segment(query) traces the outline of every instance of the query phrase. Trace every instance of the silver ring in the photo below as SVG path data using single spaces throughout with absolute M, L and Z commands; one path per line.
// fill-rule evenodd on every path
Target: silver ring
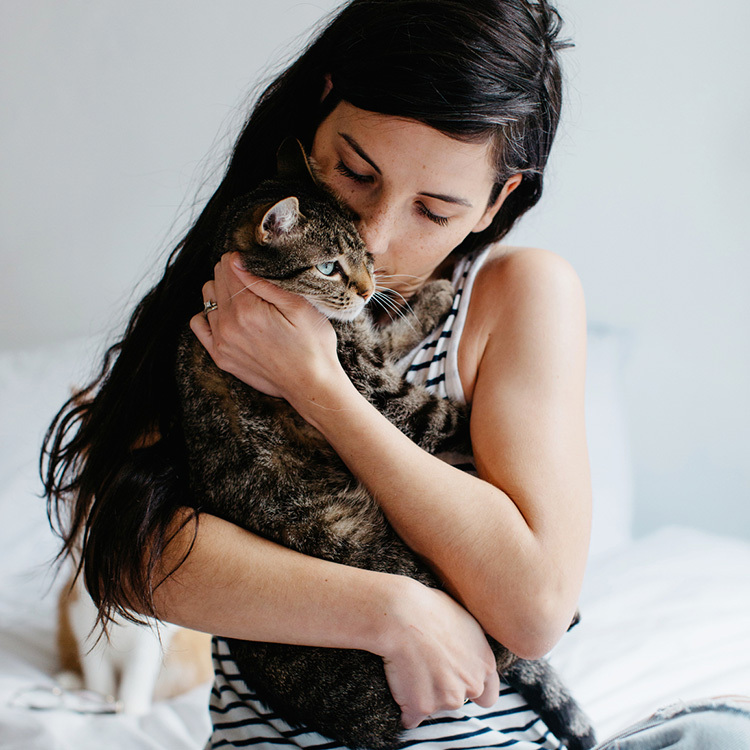
M 204 304 L 203 315 L 207 316 L 209 312 L 214 311 L 218 309 L 218 305 L 216 301 L 208 299 Z

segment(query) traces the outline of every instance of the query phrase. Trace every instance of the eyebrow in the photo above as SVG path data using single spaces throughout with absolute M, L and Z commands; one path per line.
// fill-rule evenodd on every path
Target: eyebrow
M 367 154 L 354 138 L 347 134 L 339 131 L 339 135 L 348 143 L 351 148 L 379 174 L 383 175 L 380 169 L 377 165 Z M 424 192 L 420 192 L 419 195 L 439 200 L 445 202 L 472 208 L 473 204 L 467 199 L 449 195 Z
M 382 175 L 380 168 L 375 163 L 366 153 L 354 138 L 342 132 L 338 133 L 360 157 L 372 166 L 372 167 L 377 173 Z
M 456 204 L 472 208 L 473 204 L 466 199 L 448 195 L 422 192 L 418 194 L 449 203 Z

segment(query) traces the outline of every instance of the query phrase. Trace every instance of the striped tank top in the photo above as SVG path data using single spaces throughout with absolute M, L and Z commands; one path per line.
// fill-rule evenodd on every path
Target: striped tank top
M 224 748 L 253 748 L 257 750 L 348 750 L 336 741 L 302 727 L 292 727 L 281 716 L 269 709 L 251 685 L 242 680 L 224 638 L 213 637 L 212 654 L 215 675 L 209 706 L 213 730 L 205 750 Z M 563 746 L 514 689 L 501 680 L 500 697 L 494 706 L 485 709 L 470 702 L 457 711 L 444 711 L 432 716 L 418 727 L 404 732 L 399 748 L 414 750 L 478 750 L 482 748 L 509 748 L 513 750 L 561 750 Z M 407 380 L 423 384 L 437 395 L 465 402 L 457 365 L 457 352 L 469 305 L 474 280 L 490 251 L 486 248 L 468 255 L 459 261 L 453 274 L 454 304 L 445 321 L 399 363 Z M 442 455 L 445 460 L 466 470 L 474 470 L 470 456 Z

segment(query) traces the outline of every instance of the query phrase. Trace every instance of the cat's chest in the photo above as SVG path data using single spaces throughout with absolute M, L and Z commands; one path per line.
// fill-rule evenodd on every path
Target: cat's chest
M 233 378 L 227 378 L 229 396 L 223 404 L 230 426 L 238 437 L 252 435 L 270 447 L 277 445 L 291 445 L 304 446 L 310 449 L 322 448 L 329 445 L 320 432 L 302 418 L 286 400 L 269 396 L 253 389 Z
M 378 332 L 370 322 L 364 319 L 358 319 L 345 325 L 333 324 L 337 332 L 338 342 L 337 351 L 340 363 L 347 374 L 357 387 L 364 393 L 380 384 L 391 363 L 383 346 Z

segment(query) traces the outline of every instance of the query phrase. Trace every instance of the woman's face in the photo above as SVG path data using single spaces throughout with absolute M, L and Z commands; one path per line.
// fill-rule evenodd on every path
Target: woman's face
M 495 178 L 488 144 L 458 141 L 422 123 L 359 109 L 342 101 L 319 126 L 314 137 L 312 155 L 326 183 L 358 217 L 358 229 L 374 258 L 379 284 L 407 296 L 418 289 L 457 245 L 470 233 L 480 231 L 488 226 L 505 197 L 521 179 L 511 178 L 494 204 L 487 206 Z

